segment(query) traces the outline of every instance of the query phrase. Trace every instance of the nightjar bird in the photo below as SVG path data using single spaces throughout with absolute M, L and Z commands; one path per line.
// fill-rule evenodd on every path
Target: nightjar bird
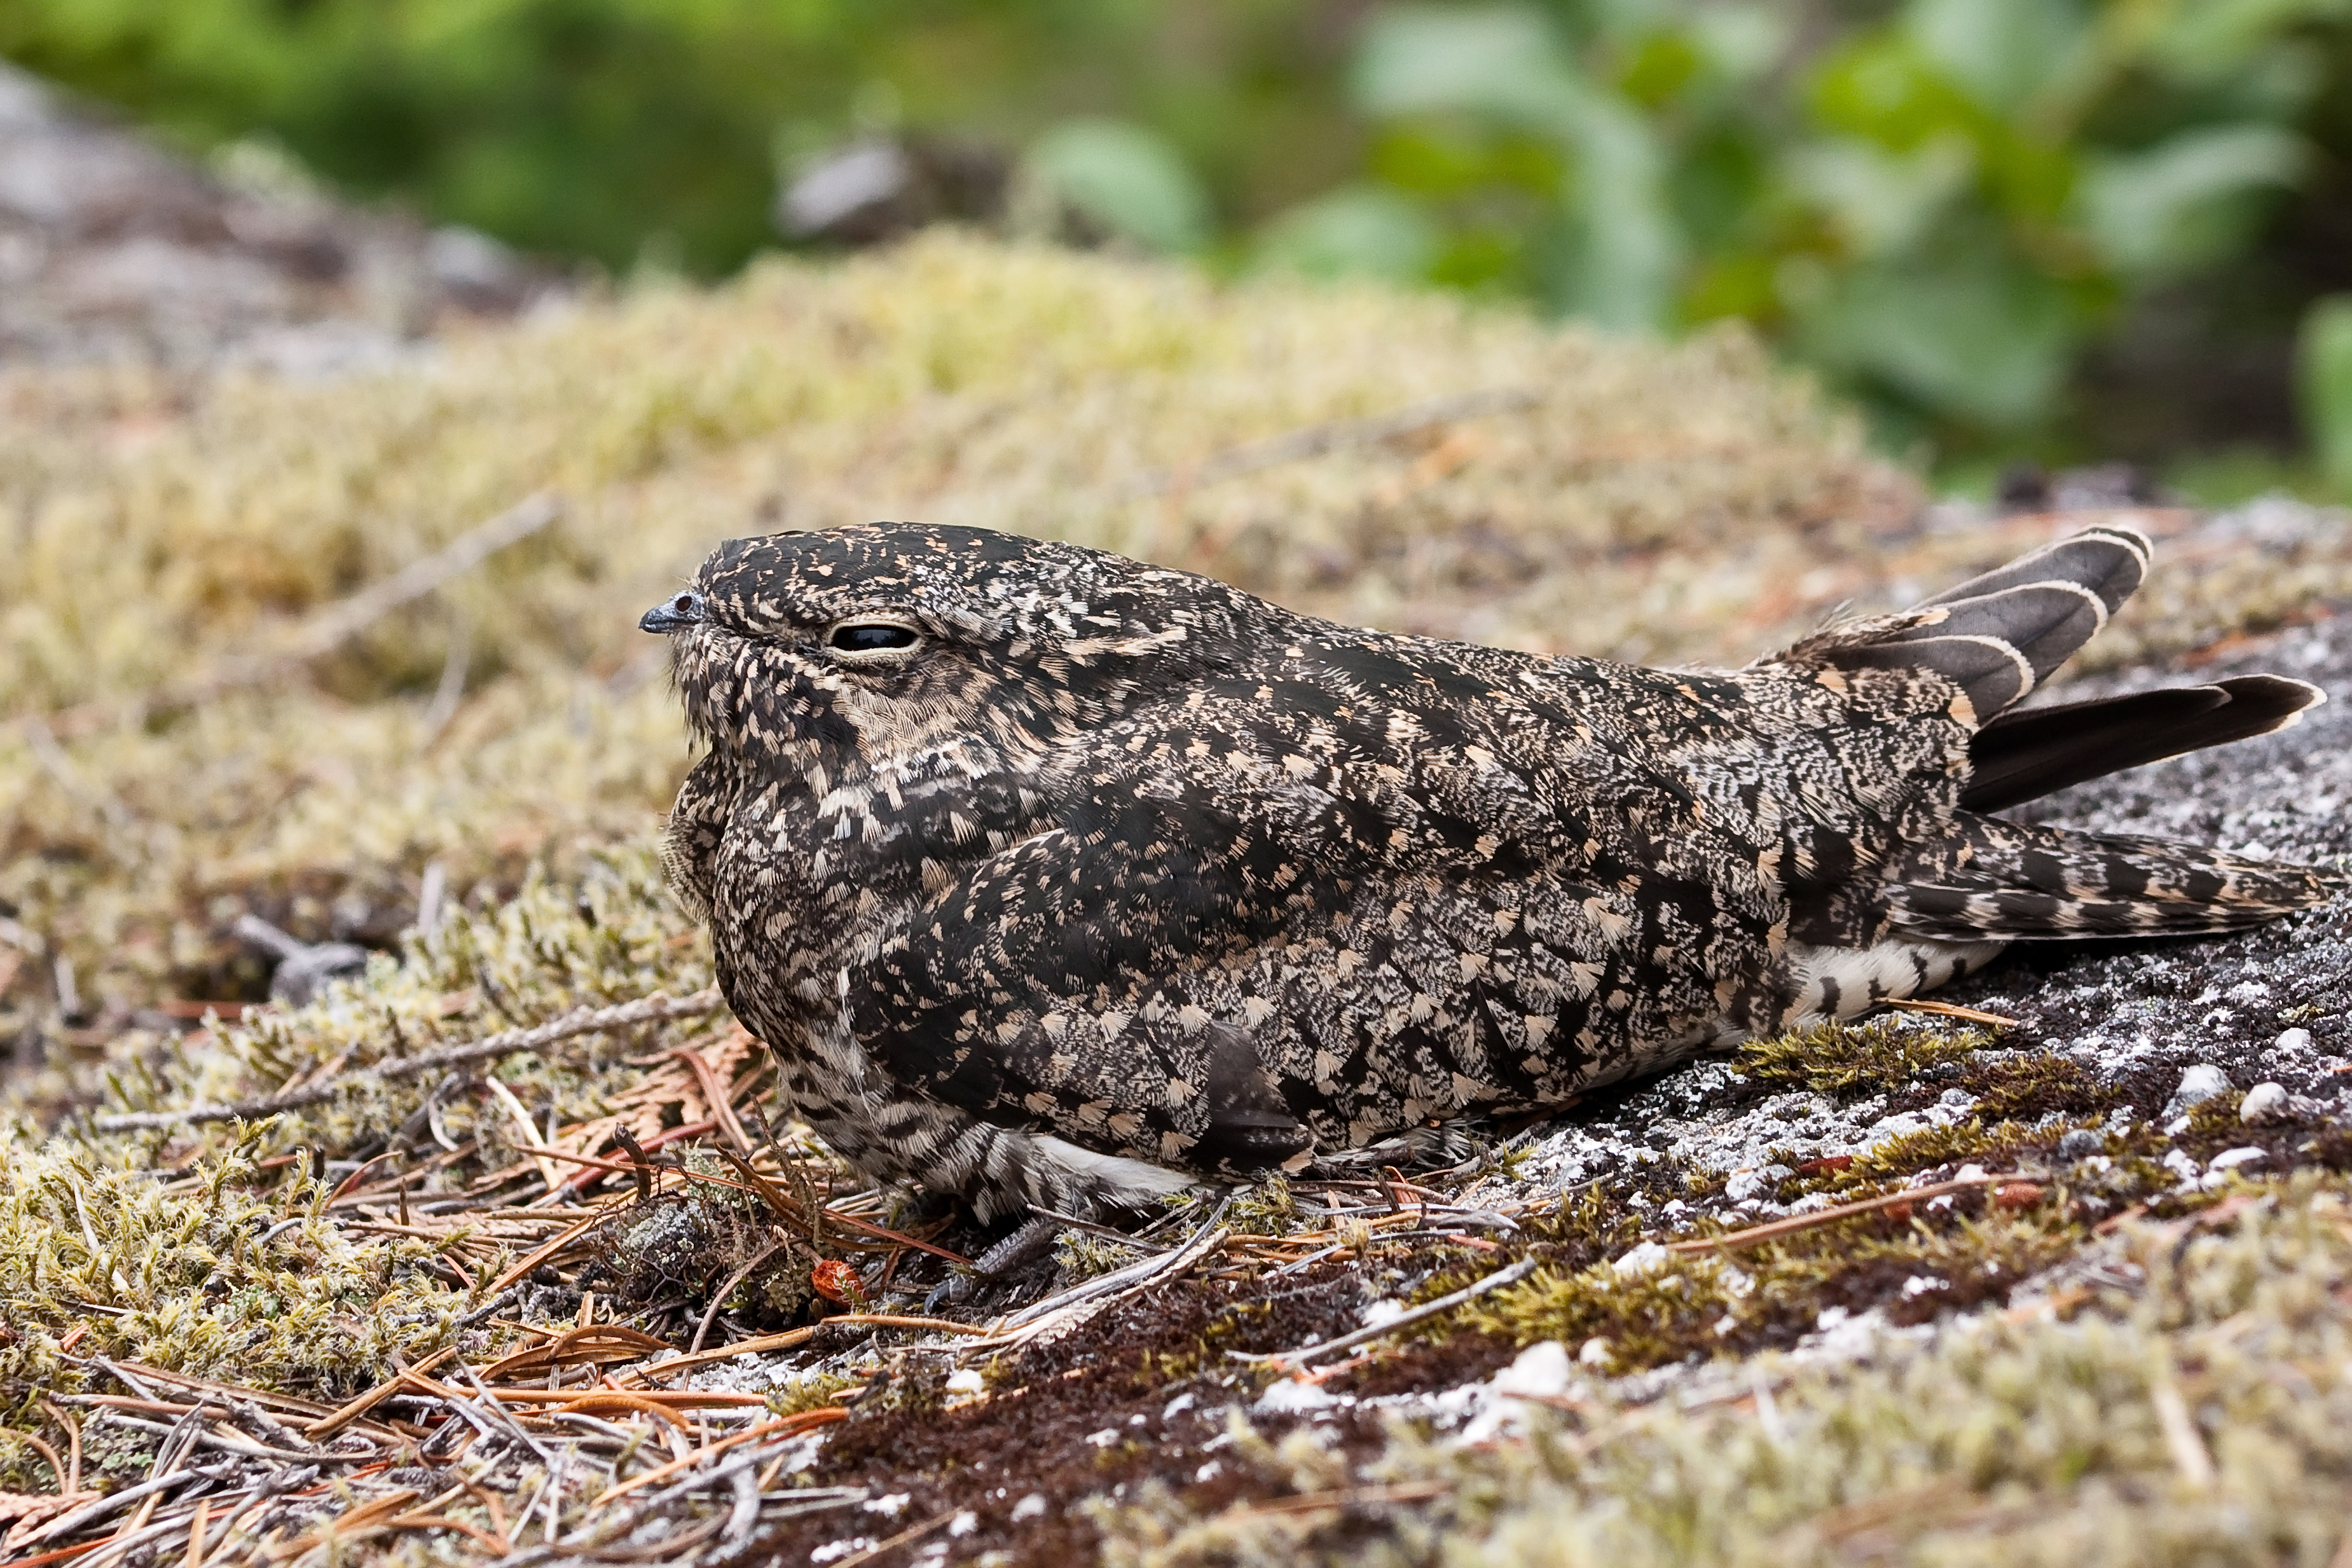
M 2094 527 L 1899 613 L 1834 625 L 1739 671 L 1663 670 L 1366 631 L 1297 615 L 1214 581 L 1073 545 L 963 528 L 881 524 L 728 542 L 641 626 L 668 636 L 688 722 L 708 748 L 678 794 L 665 851 L 678 892 L 712 927 L 719 980 L 738 1016 L 774 1050 L 785 1099 L 836 1152 L 873 1176 L 965 1197 L 982 1216 L 1138 1205 L 1200 1180 L 1286 1169 L 1447 1117 L 1541 1109 L 1712 1046 L 1860 1013 L 1979 969 L 2013 940 L 2232 931 L 2322 900 L 2329 878 L 2189 847 L 2013 823 L 1989 814 L 2080 780 L 2284 727 L 2323 695 L 2306 683 L 2264 675 L 2043 708 L 2018 707 L 2139 584 L 2151 548 L 2137 532 Z

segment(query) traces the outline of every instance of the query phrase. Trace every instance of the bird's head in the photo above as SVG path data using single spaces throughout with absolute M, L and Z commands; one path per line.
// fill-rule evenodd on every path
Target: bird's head
M 837 779 L 845 769 L 955 751 L 967 767 L 992 769 L 1096 725 L 1221 663 L 1253 601 L 1208 580 L 1081 547 L 970 528 L 882 523 L 729 541 L 710 555 L 689 586 L 645 614 L 640 628 L 673 637 L 677 680 L 691 726 L 714 747 L 751 760 L 823 767 Z

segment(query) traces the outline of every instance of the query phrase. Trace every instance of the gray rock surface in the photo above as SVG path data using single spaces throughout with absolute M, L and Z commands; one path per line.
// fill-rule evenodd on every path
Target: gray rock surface
M 208 174 L 74 106 L 32 76 L 0 61 L 0 362 L 154 363 L 175 369 L 234 363 L 296 375 L 324 375 L 380 366 L 451 312 L 504 317 L 558 289 L 558 279 L 486 237 L 462 228 L 433 229 L 396 214 L 356 209 L 310 187 L 288 161 L 256 143 L 236 149 Z
M 2020 1017 L 2022 1039 L 2095 1063 L 2105 1074 L 2131 1079 L 2140 1095 L 2200 1062 L 2214 1065 L 2239 1089 L 2272 1079 L 2296 1092 L 2341 1100 L 2352 1036 L 2352 895 L 2341 894 L 2326 905 L 2235 939 L 2144 944 L 2054 944 L 2013 954 L 1951 999 Z M 2269 670 L 2315 682 L 2333 699 L 2285 733 L 2189 756 L 2080 786 L 2027 808 L 2040 818 L 2103 832 L 2142 834 L 2224 845 L 2242 854 L 2352 868 L 2352 620 L 2334 616 L 2244 646 L 2189 670 L 2151 670 L 2067 687 L 2082 695 Z

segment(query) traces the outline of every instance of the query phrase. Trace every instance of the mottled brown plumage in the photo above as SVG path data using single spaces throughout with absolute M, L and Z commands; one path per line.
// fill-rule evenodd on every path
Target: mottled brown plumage
M 2148 547 L 2137 534 L 2095 529 L 1902 614 L 1834 626 L 1740 672 L 1673 672 L 1392 636 L 1298 616 L 1215 582 L 1082 548 L 965 529 L 877 525 L 729 542 L 645 626 L 671 634 L 688 720 L 709 748 L 679 793 L 667 845 L 676 886 L 711 921 L 721 981 L 738 1015 L 777 1052 L 785 1097 L 838 1152 L 874 1175 L 965 1195 L 984 1215 L 1138 1201 L 1199 1177 L 1292 1167 L 1446 1117 L 1544 1107 L 1715 1043 L 1857 1012 L 1978 968 L 2013 938 L 2236 929 L 2322 897 L 2316 876 L 2189 848 L 2018 826 L 1970 810 L 2288 721 L 2318 693 L 2272 677 L 2083 708 L 2054 722 L 2011 710 L 2137 587 Z

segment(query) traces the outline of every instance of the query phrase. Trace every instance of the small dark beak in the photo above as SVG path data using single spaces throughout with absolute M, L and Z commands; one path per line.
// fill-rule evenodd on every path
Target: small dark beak
M 674 632 L 702 623 L 706 617 L 706 601 L 698 592 L 685 591 L 646 611 L 638 621 L 639 629 L 647 633 L 663 634 Z

